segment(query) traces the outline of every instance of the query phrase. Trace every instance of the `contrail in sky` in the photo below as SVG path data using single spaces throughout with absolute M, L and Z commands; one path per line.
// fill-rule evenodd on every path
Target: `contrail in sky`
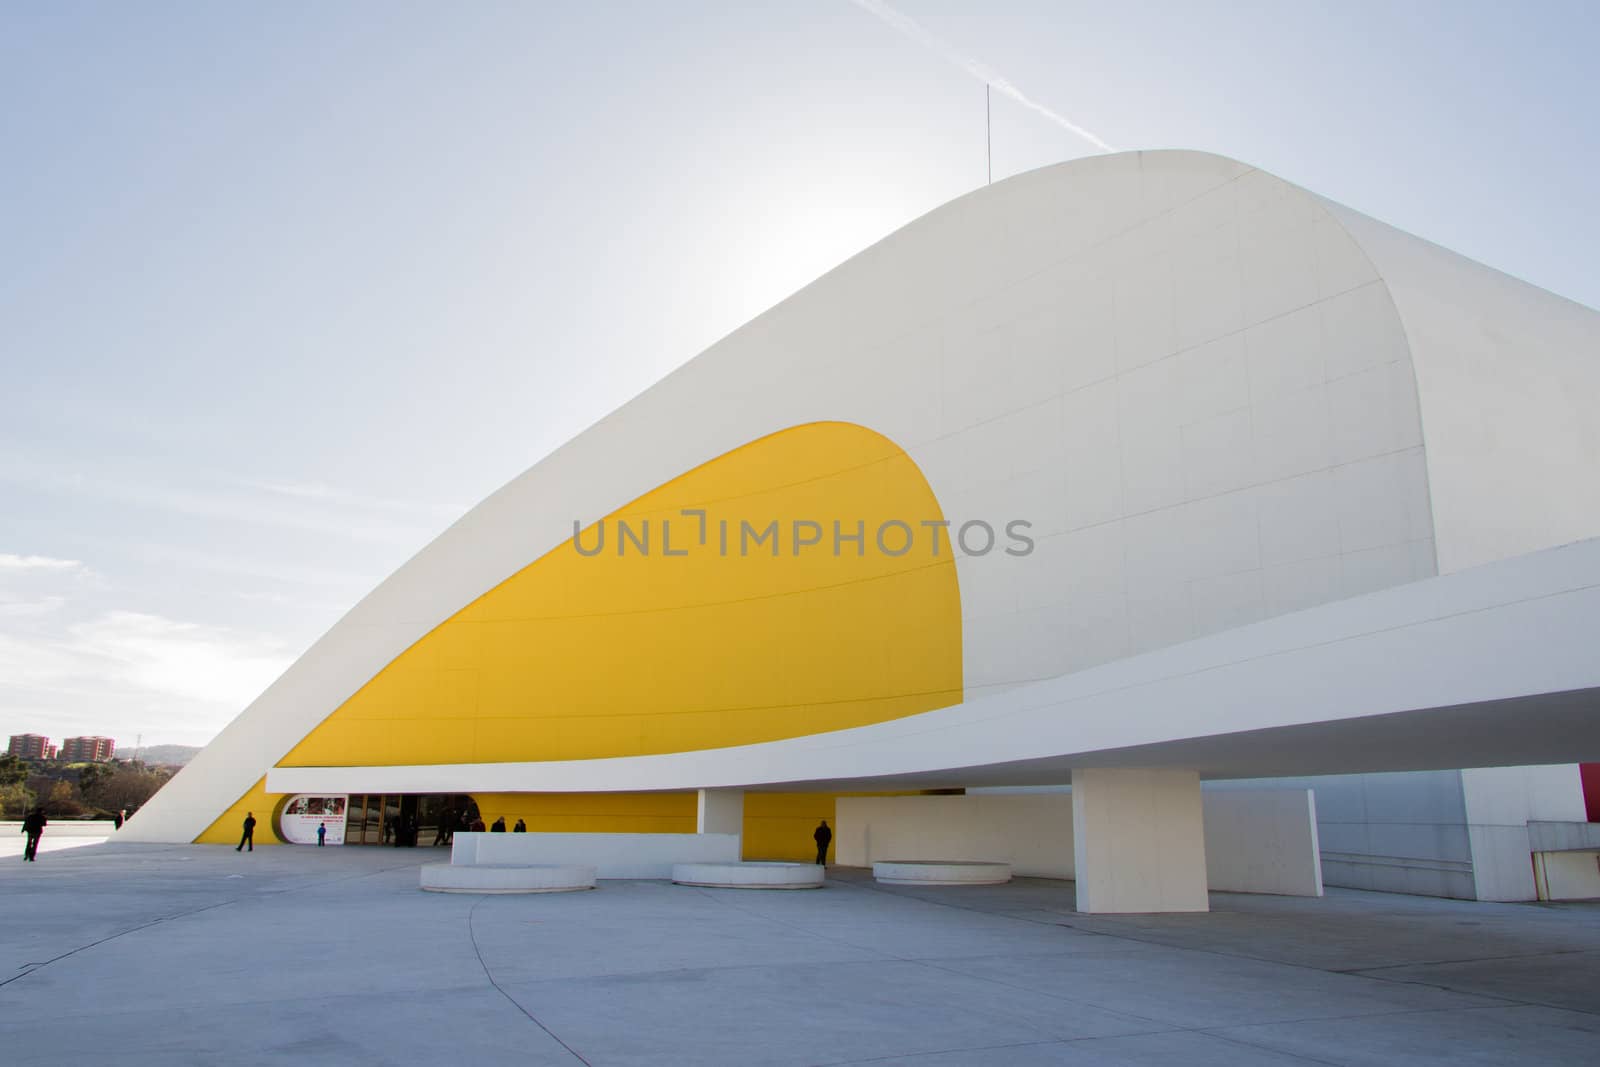
M 879 0 L 850 0 L 856 6 L 990 86 L 993 90 L 1010 98 L 1106 152 L 1117 151 L 1111 145 L 1090 131 L 1026 96 L 1023 92 L 990 68 L 976 60 L 965 56 L 915 20 Z

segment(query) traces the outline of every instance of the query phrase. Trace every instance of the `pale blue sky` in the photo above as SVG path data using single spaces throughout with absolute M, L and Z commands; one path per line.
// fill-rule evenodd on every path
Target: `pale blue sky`
M 783 3 L 194 5 L 11 3 L 0 15 L 0 732 L 109 733 L 123 741 L 203 743 L 350 605 L 469 506 L 710 343 L 873 240 L 984 181 L 983 85 L 943 57 L 846 0 Z M 1600 306 L 1600 218 L 1591 206 L 1600 158 L 1600 5 L 1588 3 L 1144 3 L 898 0 L 892 6 L 1043 104 L 1121 148 L 1192 147 L 1234 156 L 1580 302 Z M 1086 142 L 998 95 L 994 111 L 995 177 L 1094 151 Z

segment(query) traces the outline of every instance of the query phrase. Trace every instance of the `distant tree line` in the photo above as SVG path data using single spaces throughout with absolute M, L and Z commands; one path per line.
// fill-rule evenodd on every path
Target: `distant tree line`
M 153 766 L 134 760 L 71 763 L 57 760 L 28 760 L 9 754 L 0 756 L 0 818 L 17 820 L 34 807 L 42 806 L 47 816 L 58 818 L 91 817 L 110 818 L 121 810 L 133 814 L 173 776 L 177 767 Z

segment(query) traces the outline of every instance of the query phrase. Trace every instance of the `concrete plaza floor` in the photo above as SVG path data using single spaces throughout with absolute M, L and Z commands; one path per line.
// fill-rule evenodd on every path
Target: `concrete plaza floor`
M 314 1064 L 929 1064 L 1201 1064 L 1592 1063 L 1600 1061 L 1600 905 L 1494 905 L 1333 890 L 1321 901 L 1214 893 L 1209 915 L 1094 917 L 1075 914 L 1071 883 L 1024 879 L 1002 888 L 890 889 L 875 886 L 866 872 L 834 868 L 823 891 L 769 892 L 692 889 L 659 882 L 606 882 L 590 893 L 490 897 L 420 893 L 417 865 L 445 857 L 436 849 L 264 847 L 242 855 L 226 847 L 88 844 L 20 863 L 20 840 L 0 858 L 0 1061 L 17 1066 L 115 1058 L 119 1063 Z

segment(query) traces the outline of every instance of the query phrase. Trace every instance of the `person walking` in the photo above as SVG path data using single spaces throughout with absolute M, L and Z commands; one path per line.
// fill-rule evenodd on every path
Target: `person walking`
M 40 839 L 44 829 L 48 822 L 42 808 L 36 808 L 23 820 L 22 831 L 26 836 L 24 860 L 30 862 L 36 861 L 36 856 Z
M 817 865 L 825 865 L 828 850 L 833 834 L 824 818 L 812 835 L 817 846 L 817 857 L 815 861 Z
M 247 845 L 249 851 L 253 852 L 253 833 L 256 823 L 252 812 L 247 811 L 247 818 L 243 821 L 241 843 L 236 847 L 236 851 L 246 850 Z
M 318 847 L 325 847 L 326 823 L 322 821 L 319 825 L 317 832 L 317 843 Z

